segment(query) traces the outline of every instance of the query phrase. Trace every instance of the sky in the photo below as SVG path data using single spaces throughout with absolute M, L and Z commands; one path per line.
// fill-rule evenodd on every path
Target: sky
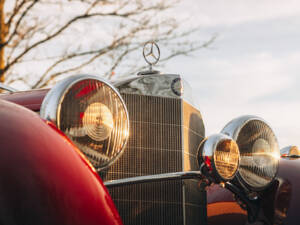
M 300 75 L 300 3 L 296 1 L 246 1 L 228 0 L 224 1 L 184 0 L 177 8 L 176 16 L 189 19 L 190 23 L 195 23 L 200 26 L 199 36 L 199 40 L 218 33 L 218 37 L 211 47 L 194 53 L 192 57 L 178 57 L 168 62 L 163 72 L 174 73 L 179 73 L 189 82 L 193 89 L 195 98 L 200 108 L 206 128 L 206 135 L 217 133 L 232 119 L 242 115 L 256 115 L 267 121 L 274 131 L 278 139 L 280 148 L 290 145 L 296 145 L 300 148 Z
M 206 129 L 206 135 L 217 133 L 231 120 L 242 115 L 256 115 L 266 120 L 273 129 L 278 139 L 280 148 L 290 145 L 296 145 L 300 148 L 300 118 L 300 78 L 299 74 L 300 68 L 300 2 L 291 0 L 282 1 L 274 0 L 209 0 L 183 0 L 171 13 L 175 18 L 185 21 L 184 28 L 195 27 L 200 27 L 199 33 L 193 34 L 192 39 L 202 42 L 217 34 L 217 39 L 209 48 L 193 53 L 193 57 L 178 57 L 170 60 L 162 70 L 162 72 L 180 74 L 190 83 L 194 92 L 194 98 L 199 106 L 203 117 Z M 94 37 L 96 44 L 99 44 L 99 37 L 106 41 L 108 37 L 99 34 L 104 25 L 102 20 L 101 24 L 96 22 L 93 27 L 87 26 L 76 27 L 77 34 L 81 29 L 84 34 L 88 33 L 89 35 L 76 35 L 69 33 L 61 39 L 62 42 L 55 40 L 55 46 L 44 48 L 45 51 L 56 54 L 60 45 L 64 46 L 66 42 L 72 43 L 70 37 L 75 38 L 82 46 L 90 37 Z M 27 72 L 31 69 L 42 71 L 45 65 L 37 62 L 32 66 L 28 66 L 28 62 L 25 62 Z M 48 8 L 44 8 L 43 16 L 48 17 Z M 98 64 L 96 68 L 88 67 L 92 70 L 98 69 Z M 59 15 L 67 15 L 66 11 Z M 104 24 L 111 27 L 110 22 Z M 164 49 L 160 48 L 163 56 Z M 145 63 L 141 57 L 141 63 Z M 21 65 L 20 69 L 25 70 Z M 74 10 L 67 7 L 68 10 Z

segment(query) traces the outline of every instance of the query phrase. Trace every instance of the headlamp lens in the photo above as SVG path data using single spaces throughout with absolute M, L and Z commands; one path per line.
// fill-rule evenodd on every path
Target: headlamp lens
M 86 155 L 96 169 L 102 169 L 108 166 L 118 158 L 124 150 L 129 136 L 129 120 L 126 107 L 118 91 L 108 83 L 97 77 L 88 75 L 76 75 L 63 80 L 54 86 L 47 94 L 43 101 L 40 113 L 41 117 L 52 122 L 54 124 L 71 139 L 74 144 Z
M 239 173 L 240 177 L 251 187 L 257 189 L 261 189 L 268 185 L 272 181 L 275 176 L 277 172 L 278 165 L 278 161 L 280 156 L 279 151 L 277 140 L 273 132 L 269 126 L 263 121 L 259 120 L 250 120 L 242 127 L 237 137 L 237 141 L 240 151 L 241 157 Z
M 201 144 L 198 153 L 198 157 L 199 165 L 205 165 L 206 169 L 202 171 L 207 176 L 209 176 L 215 180 L 215 182 L 227 181 L 233 179 L 239 167 L 239 158 L 240 158 L 238 145 L 232 138 L 226 135 L 222 134 L 214 134 L 205 139 Z
M 221 177 L 222 177 L 227 180 L 232 179 L 235 174 L 238 168 L 239 164 L 239 149 L 235 141 L 228 139 L 220 142 L 217 146 L 214 156 L 215 165 L 217 170 Z
M 121 99 L 117 93 L 108 85 L 98 80 L 89 79 L 81 81 L 69 88 L 61 102 L 60 107 L 58 107 L 57 118 L 58 128 L 62 130 L 88 157 L 92 163 L 96 168 L 106 166 L 120 154 L 128 137 L 128 123 L 127 112 Z

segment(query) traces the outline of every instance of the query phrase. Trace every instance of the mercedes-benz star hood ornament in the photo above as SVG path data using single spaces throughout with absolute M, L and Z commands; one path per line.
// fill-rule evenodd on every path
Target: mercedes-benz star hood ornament
M 149 70 L 147 71 L 143 71 L 137 74 L 142 75 L 143 75 L 159 73 L 160 72 L 152 70 L 153 65 L 157 64 L 160 58 L 160 51 L 159 47 L 156 42 L 150 41 L 148 42 L 146 42 L 143 49 L 143 56 L 145 60 L 148 64 L 149 66 Z

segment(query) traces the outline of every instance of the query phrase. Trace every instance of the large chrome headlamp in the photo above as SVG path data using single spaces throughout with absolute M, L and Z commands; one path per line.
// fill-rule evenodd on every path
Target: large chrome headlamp
M 237 142 L 240 152 L 240 167 L 237 174 L 237 177 L 241 184 L 252 190 L 261 190 L 268 186 L 273 180 L 277 174 L 279 158 L 280 157 L 278 143 L 275 134 L 267 123 L 259 117 L 253 116 L 242 116 L 233 120 L 226 125 L 221 132 L 232 137 Z
M 98 77 L 86 75 L 80 75 L 67 78 L 56 85 L 48 92 L 42 104 L 40 114 L 41 117 L 52 122 L 71 139 L 74 144 L 87 156 L 96 169 L 102 169 L 108 166 L 112 163 L 120 156 L 123 151 L 128 138 L 129 130 L 129 121 L 126 107 L 121 97 L 116 89 L 112 86 Z
M 223 134 L 216 134 L 211 136 L 210 136 L 202 141 L 199 148 L 198 153 L 198 161 L 203 173 L 207 176 L 213 178 L 215 182 L 220 183 L 218 182 L 227 181 L 233 179 L 238 169 L 239 165 L 239 158 L 240 160 L 239 150 L 238 146 L 234 140 L 228 136 Z

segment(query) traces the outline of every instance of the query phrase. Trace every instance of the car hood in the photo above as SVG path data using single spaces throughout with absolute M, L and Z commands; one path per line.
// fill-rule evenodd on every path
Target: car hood
M 39 111 L 43 100 L 49 89 L 36 89 L 38 90 L 23 91 L 5 94 L 1 94 L 0 97 L 0 99 L 9 101 L 25 107 L 31 110 L 35 111 Z

